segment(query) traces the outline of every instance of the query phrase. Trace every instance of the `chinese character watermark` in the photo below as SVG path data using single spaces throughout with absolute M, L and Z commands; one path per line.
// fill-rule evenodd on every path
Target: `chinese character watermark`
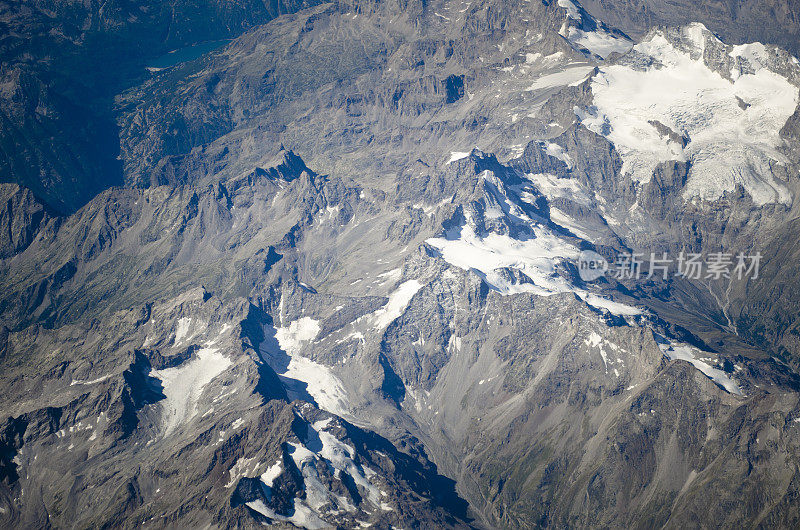
M 670 276 L 685 278 L 691 280 L 741 280 L 745 279 L 758 280 L 762 258 L 760 253 L 749 255 L 742 253 L 736 254 L 717 252 L 706 255 L 682 252 L 676 257 L 672 258 L 666 252 L 645 254 L 639 253 L 620 254 L 611 263 L 598 253 L 591 251 L 583 251 L 580 256 L 578 266 L 581 279 L 586 282 L 591 282 L 607 275 L 620 280 L 631 279 L 635 280 L 659 278 L 666 281 Z

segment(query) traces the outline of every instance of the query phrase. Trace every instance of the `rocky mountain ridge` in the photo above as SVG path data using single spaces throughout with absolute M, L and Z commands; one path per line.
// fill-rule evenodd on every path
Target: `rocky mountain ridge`
M 776 293 L 793 279 L 781 256 L 792 253 L 796 179 L 798 65 L 787 52 L 761 45 L 729 46 L 700 25 L 656 29 L 634 42 L 572 1 L 555 2 L 320 4 L 261 25 L 207 56 L 162 70 L 118 99 L 125 187 L 106 189 L 69 217 L 58 216 L 19 185 L 2 185 L 4 233 L 0 250 L 0 377 L 8 391 L 0 400 L 0 525 L 10 526 L 414 527 L 588 527 L 796 526 L 800 404 L 791 292 Z M 759 278 L 606 277 L 591 283 L 579 271 L 582 253 L 591 251 L 612 260 L 628 252 L 721 252 L 765 253 Z M 682 90 L 644 92 L 668 78 L 682 79 Z

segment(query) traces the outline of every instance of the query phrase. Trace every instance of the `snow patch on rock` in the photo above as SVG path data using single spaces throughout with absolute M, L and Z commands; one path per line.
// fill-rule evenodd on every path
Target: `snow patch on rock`
M 328 367 L 301 356 L 293 355 L 287 369 L 282 376 L 306 383 L 306 390 L 323 410 L 339 415 L 347 415 L 349 411 L 347 394 L 341 381 Z
M 448 165 L 459 160 L 466 158 L 470 155 L 470 152 L 452 152 L 447 164 Z
M 180 366 L 152 371 L 151 375 L 161 380 L 164 394 L 166 398 L 162 403 L 162 413 L 163 427 L 166 435 L 171 432 L 182 423 L 190 419 L 198 413 L 198 402 L 206 385 L 232 365 L 232 361 L 217 349 L 208 347 L 199 349 L 194 358 Z
M 356 511 L 356 507 L 346 498 L 330 490 L 320 478 L 318 465 L 330 465 L 336 472 L 337 476 L 347 475 L 357 487 L 363 498 L 376 508 L 385 511 L 392 511 L 392 507 L 382 501 L 381 489 L 369 479 L 377 475 L 372 469 L 358 463 L 355 448 L 345 443 L 326 430 L 332 422 L 330 418 L 307 426 L 309 442 L 289 443 L 289 453 L 296 466 L 302 473 L 306 490 L 305 504 L 311 509 L 317 512 L 328 503 L 350 512 Z M 316 440 L 316 444 L 309 441 Z M 315 447 L 313 451 L 309 446 Z
M 287 326 L 276 329 L 275 335 L 280 349 L 289 356 L 288 363 L 283 371 L 277 366 L 272 366 L 281 377 L 305 384 L 305 390 L 321 408 L 335 414 L 344 415 L 348 409 L 346 393 L 340 380 L 329 368 L 302 355 L 303 350 L 306 345 L 317 338 L 320 328 L 319 321 L 308 317 L 303 317 L 297 320 L 290 322 Z M 292 399 L 303 399 L 304 395 L 287 387 L 287 391 Z
M 248 507 L 268 518 L 277 521 L 288 522 L 298 527 L 308 530 L 318 530 L 332 527 L 317 515 L 299 499 L 294 498 L 294 513 L 290 516 L 279 515 L 273 510 L 265 505 L 260 499 L 245 503 Z
M 572 43 L 580 48 L 583 48 L 604 59 L 613 53 L 623 54 L 629 51 L 633 45 L 631 41 L 625 38 L 616 36 L 600 27 L 593 31 L 585 31 L 571 26 L 567 31 L 567 39 Z
M 593 19 L 587 13 L 583 12 L 576 3 L 569 0 L 559 0 L 558 5 L 566 10 L 567 18 L 559 33 L 577 48 L 587 50 L 593 54 L 605 59 L 614 52 L 623 54 L 630 50 L 633 45 L 632 41 L 621 34 L 612 30 L 600 21 Z
M 407 307 L 413 297 L 423 286 L 418 280 L 408 280 L 400 285 L 397 289 L 390 294 L 389 299 L 386 305 L 372 314 L 373 318 L 373 327 L 379 330 L 385 329 L 395 320 L 400 317 Z
M 576 86 L 585 81 L 588 76 L 593 70 L 593 66 L 575 66 L 553 73 L 541 76 L 534 81 L 525 91 L 535 91 L 566 86 Z
M 291 322 L 287 327 L 277 328 L 276 337 L 282 349 L 291 355 L 299 353 L 304 343 L 311 341 L 315 339 L 320 330 L 319 321 L 307 317 L 303 317 L 295 321 Z
M 782 76 L 761 65 L 761 46 L 747 45 L 732 48 L 731 54 L 749 58 L 753 73 L 736 73 L 728 80 L 706 64 L 702 53 L 710 39 L 721 45 L 707 29 L 696 24 L 682 30 L 680 47 L 661 30 L 651 33 L 648 39 L 634 46 L 636 62 L 603 67 L 591 82 L 594 108 L 575 110 L 583 125 L 612 142 L 623 159 L 623 172 L 639 183 L 649 182 L 658 164 L 671 161 L 691 161 L 692 166 L 684 192 L 685 199 L 698 198 L 707 201 L 715 201 L 741 184 L 756 204 L 777 203 L 789 204 L 792 199 L 787 188 L 773 178 L 772 168 L 775 164 L 786 165 L 788 160 L 778 151 L 782 143 L 779 132 L 798 106 L 798 89 Z M 669 129 L 675 134 L 665 134 Z
M 587 192 L 579 183 L 577 179 L 569 178 L 562 178 L 549 174 L 526 174 L 525 178 L 529 181 L 549 200 L 561 198 L 586 206 L 591 206 L 591 201 Z
M 183 317 L 178 320 L 176 327 L 174 344 L 177 345 L 181 344 L 185 339 L 190 338 L 189 334 L 191 326 L 192 319 L 189 317 Z
M 444 260 L 460 269 L 477 271 L 493 289 L 503 294 L 530 292 L 541 295 L 548 295 L 571 290 L 571 285 L 555 273 L 555 265 L 559 259 L 577 259 L 580 253 L 577 248 L 542 229 L 536 230 L 536 237 L 526 240 L 518 240 L 508 236 L 490 233 L 482 237 L 478 235 L 471 223 L 466 223 L 457 235 L 451 233 L 448 237 L 427 239 L 427 243 L 440 251 Z M 534 283 L 512 283 L 501 273 L 504 268 L 512 268 L 522 272 L 531 279 Z
M 684 344 L 679 344 L 667 343 L 658 345 L 665 356 L 671 360 L 681 360 L 689 363 L 729 393 L 741 396 L 744 396 L 740 387 L 732 377 L 722 370 L 713 367 L 706 362 L 697 358 L 698 354 L 702 353 L 697 348 Z

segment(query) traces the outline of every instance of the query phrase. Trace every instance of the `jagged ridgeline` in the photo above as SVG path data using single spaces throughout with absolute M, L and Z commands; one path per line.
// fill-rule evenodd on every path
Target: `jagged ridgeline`
M 627 2 L 491 1 L 122 6 L 6 6 L 10 44 L 3 53 L 0 243 L 0 527 L 293 528 L 506 528 L 797 527 L 800 433 L 797 240 L 800 71 L 793 44 L 759 22 L 760 6 L 743 3 L 749 23 L 707 1 L 678 11 L 647 1 L 640 19 Z M 105 62 L 120 57 L 118 75 L 96 67 L 100 48 Z

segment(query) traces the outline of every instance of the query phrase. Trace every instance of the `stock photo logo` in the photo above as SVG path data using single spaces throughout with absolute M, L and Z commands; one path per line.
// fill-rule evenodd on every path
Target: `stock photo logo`
M 585 282 L 592 282 L 600 279 L 608 272 L 609 268 L 608 261 L 601 255 L 596 252 L 586 250 L 581 252 L 578 265 L 580 278 Z
M 656 277 L 666 280 L 671 276 L 694 280 L 754 280 L 758 279 L 762 257 L 760 253 L 749 255 L 741 253 L 736 255 L 720 252 L 704 255 L 697 253 L 681 252 L 672 259 L 667 252 L 655 253 L 631 253 L 618 255 L 612 264 L 605 257 L 594 251 L 584 250 L 579 257 L 578 266 L 580 278 L 585 282 L 594 282 L 608 275 L 616 279 L 650 279 Z

